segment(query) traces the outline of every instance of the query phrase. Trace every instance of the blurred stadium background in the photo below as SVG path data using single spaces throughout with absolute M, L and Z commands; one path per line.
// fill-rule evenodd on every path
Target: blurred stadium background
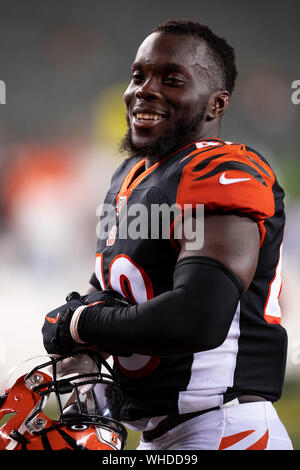
M 300 106 L 292 103 L 292 82 L 300 78 L 299 42 L 300 38 L 299 25 L 300 3 L 296 0 L 281 2 L 275 7 L 272 1 L 237 2 L 233 1 L 159 1 L 101 2 L 97 0 L 26 0 L 0 0 L 0 79 L 6 83 L 6 104 L 0 106 L 0 278 L 1 319 L 0 334 L 0 382 L 11 367 L 22 360 L 44 352 L 40 332 L 45 313 L 60 304 L 69 290 L 85 291 L 93 267 L 96 242 L 96 207 L 102 201 L 112 173 L 122 159 L 118 153 L 118 143 L 125 130 L 125 112 L 122 96 L 128 82 L 130 66 L 138 45 L 156 24 L 170 18 L 194 19 L 208 25 L 218 34 L 224 36 L 236 49 L 239 76 L 231 107 L 223 123 L 222 137 L 228 140 L 241 141 L 260 151 L 273 166 L 286 192 L 287 219 L 284 250 L 282 303 L 283 323 L 289 334 L 287 374 L 282 398 L 276 407 L 292 438 L 295 449 L 300 449 L 300 323 L 299 315 L 300 247 L 300 154 Z M 138 437 L 131 432 L 127 448 L 134 449 Z

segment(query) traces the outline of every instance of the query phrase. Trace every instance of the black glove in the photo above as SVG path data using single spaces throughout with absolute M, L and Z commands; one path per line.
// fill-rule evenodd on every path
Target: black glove
M 81 306 L 88 306 L 96 302 L 103 302 L 103 305 L 107 307 L 113 307 L 128 306 L 128 301 L 118 293 L 112 290 L 106 290 L 102 291 L 98 291 L 82 297 L 78 292 L 71 292 L 66 299 L 67 303 L 57 308 L 46 315 L 42 330 L 44 347 L 49 354 L 68 354 L 79 348 L 81 344 L 74 341 L 70 332 L 70 323 L 73 315 L 76 309 Z

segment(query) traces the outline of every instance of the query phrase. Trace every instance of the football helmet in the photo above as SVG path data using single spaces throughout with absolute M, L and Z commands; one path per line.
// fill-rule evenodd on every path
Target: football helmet
M 102 357 L 90 351 L 81 351 L 70 356 L 44 356 L 30 359 L 16 368 L 9 376 L 6 382 L 0 389 L 0 450 L 122 450 L 126 444 L 127 432 L 125 428 L 120 422 L 119 407 L 121 396 L 121 392 L 110 366 Z M 20 376 L 22 369 L 28 372 Z

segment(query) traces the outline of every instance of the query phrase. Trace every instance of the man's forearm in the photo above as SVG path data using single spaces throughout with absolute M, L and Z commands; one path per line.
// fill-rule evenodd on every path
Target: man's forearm
M 166 355 L 190 353 L 216 348 L 225 340 L 233 318 L 242 290 L 242 285 L 235 275 L 222 264 L 209 258 L 201 257 L 189 257 L 178 262 L 174 274 L 174 289 L 149 300 L 143 304 L 125 307 L 102 307 L 100 314 L 96 305 L 87 308 L 82 312 L 78 325 L 78 331 L 80 338 L 90 344 L 95 344 L 104 350 L 117 349 L 125 354 L 132 353 L 138 353 L 148 355 Z

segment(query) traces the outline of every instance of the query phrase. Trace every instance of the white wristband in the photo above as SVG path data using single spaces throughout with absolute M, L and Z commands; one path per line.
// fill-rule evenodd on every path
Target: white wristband
M 82 312 L 87 306 L 86 304 L 85 306 L 81 306 L 76 309 L 71 319 L 70 326 L 69 331 L 70 329 L 70 333 L 74 341 L 81 344 L 87 344 L 87 343 L 81 340 L 78 333 L 78 323 L 80 316 Z

